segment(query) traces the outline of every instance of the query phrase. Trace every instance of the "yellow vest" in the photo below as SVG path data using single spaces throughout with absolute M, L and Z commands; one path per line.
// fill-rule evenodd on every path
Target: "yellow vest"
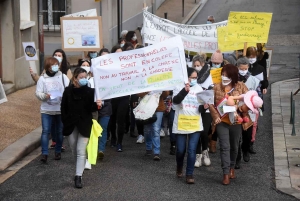
M 101 134 L 103 130 L 102 128 L 96 120 L 92 119 L 93 123 L 92 127 L 89 141 L 87 146 L 87 150 L 88 160 L 90 164 L 95 165 L 97 160 L 98 148 L 98 138 L 102 136 L 102 134 Z

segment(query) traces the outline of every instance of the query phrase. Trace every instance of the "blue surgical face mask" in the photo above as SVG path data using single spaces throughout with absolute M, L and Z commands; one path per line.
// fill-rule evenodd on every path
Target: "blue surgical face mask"
M 211 21 L 207 21 L 207 24 L 212 24 L 212 22 Z
M 54 58 L 56 58 L 59 62 L 60 64 L 62 61 L 62 57 L 54 56 Z
M 92 59 L 97 57 L 97 53 L 90 53 L 90 56 Z
M 80 81 L 78 82 L 80 86 L 83 86 L 87 85 L 88 81 L 86 78 L 82 78 L 78 80 Z
M 53 72 L 58 72 L 59 68 L 59 66 L 57 65 L 53 65 L 52 64 L 51 69 Z
M 190 86 L 193 86 L 197 84 L 197 79 L 191 79 Z
M 220 68 L 221 66 L 221 64 L 216 65 L 216 64 L 213 63 L 212 66 L 216 68 Z

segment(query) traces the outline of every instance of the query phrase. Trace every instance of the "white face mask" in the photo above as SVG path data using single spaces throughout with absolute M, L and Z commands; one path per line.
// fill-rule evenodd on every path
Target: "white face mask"
M 138 40 L 137 39 L 137 36 L 133 36 L 132 39 L 134 41 Z
M 90 67 L 85 66 L 81 66 L 81 68 L 86 70 L 88 74 L 90 71 Z
M 222 85 L 226 86 L 226 85 L 230 84 L 232 80 L 229 78 L 225 76 L 221 76 L 222 80 Z
M 255 63 L 257 59 L 255 58 L 250 58 L 248 59 L 250 64 L 251 64 Z
M 247 74 L 248 70 L 239 70 L 239 74 L 243 76 L 245 76 Z
M 60 64 L 62 61 L 62 57 L 54 56 L 54 58 L 56 58 L 59 62 Z
M 195 70 L 200 71 L 202 68 L 202 66 L 195 66 L 195 68 L 194 66 Z
M 124 45 L 124 42 L 123 44 L 120 44 L 121 49 Z

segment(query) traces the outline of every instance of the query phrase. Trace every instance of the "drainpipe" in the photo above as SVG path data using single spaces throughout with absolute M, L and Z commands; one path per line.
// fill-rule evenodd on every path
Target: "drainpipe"
M 43 70 L 44 62 L 44 40 L 43 23 L 43 11 L 42 13 L 43 7 L 43 0 L 39 0 L 38 2 L 39 6 L 38 21 L 39 37 L 39 58 L 40 72 L 44 71 Z
M 120 16 L 121 13 L 120 2 L 120 0 L 117 0 L 117 17 L 118 31 L 118 40 L 120 38 L 121 28 L 120 18 L 121 14 Z

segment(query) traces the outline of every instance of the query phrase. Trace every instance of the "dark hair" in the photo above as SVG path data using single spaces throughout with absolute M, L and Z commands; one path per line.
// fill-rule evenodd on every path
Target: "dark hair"
M 135 31 L 129 31 L 126 35 L 125 40 L 126 38 L 126 42 L 131 42 L 132 38 L 135 34 Z
M 144 46 L 139 44 L 137 44 L 135 48 L 136 49 L 144 48 Z
M 99 53 L 99 55 L 100 57 L 102 53 L 107 52 L 109 54 L 110 53 L 108 49 L 106 48 L 102 48 Z
M 89 63 L 89 66 L 91 66 L 91 61 L 87 59 L 79 59 L 78 62 L 78 66 L 81 67 L 81 65 L 85 62 Z
M 111 53 L 115 53 L 118 49 L 122 49 L 121 50 L 123 49 L 119 46 L 121 45 L 116 45 L 112 47 L 111 52 Z
M 61 49 L 57 49 L 54 51 L 52 56 L 54 57 L 55 53 L 59 52 L 60 53 L 62 54 L 63 58 L 61 63 L 60 64 L 60 70 L 63 74 L 67 75 L 67 73 L 69 69 L 69 64 L 67 60 L 67 58 L 65 52 Z
M 257 56 L 257 52 L 255 48 L 256 47 L 251 46 L 253 47 L 248 47 L 246 53 L 246 57 L 249 57 L 253 55 Z
M 134 49 L 134 45 L 133 47 L 132 43 L 128 42 L 126 42 L 122 48 L 123 51 L 132 50 Z
M 238 83 L 238 73 L 239 73 L 238 69 L 235 65 L 229 64 L 227 64 L 222 68 L 221 73 L 222 75 L 225 71 L 226 73 L 228 78 L 230 78 L 232 80 L 231 85 L 234 86 Z
M 126 42 L 127 41 L 123 38 L 121 38 L 118 40 L 118 44 L 121 44 L 122 41 Z
M 196 70 L 193 68 L 188 67 L 187 69 L 187 73 L 188 77 L 190 77 L 192 73 L 196 72 L 198 74 Z
M 48 70 L 52 67 L 51 66 L 56 64 L 56 62 L 59 66 L 59 62 L 56 58 L 52 57 L 50 57 L 46 59 L 44 63 L 44 70 L 46 71 L 50 71 Z
M 76 79 L 80 73 L 86 73 L 88 72 L 84 69 L 80 67 L 78 67 L 74 70 L 73 75 L 72 79 L 71 77 L 71 81 L 74 85 L 75 78 Z

